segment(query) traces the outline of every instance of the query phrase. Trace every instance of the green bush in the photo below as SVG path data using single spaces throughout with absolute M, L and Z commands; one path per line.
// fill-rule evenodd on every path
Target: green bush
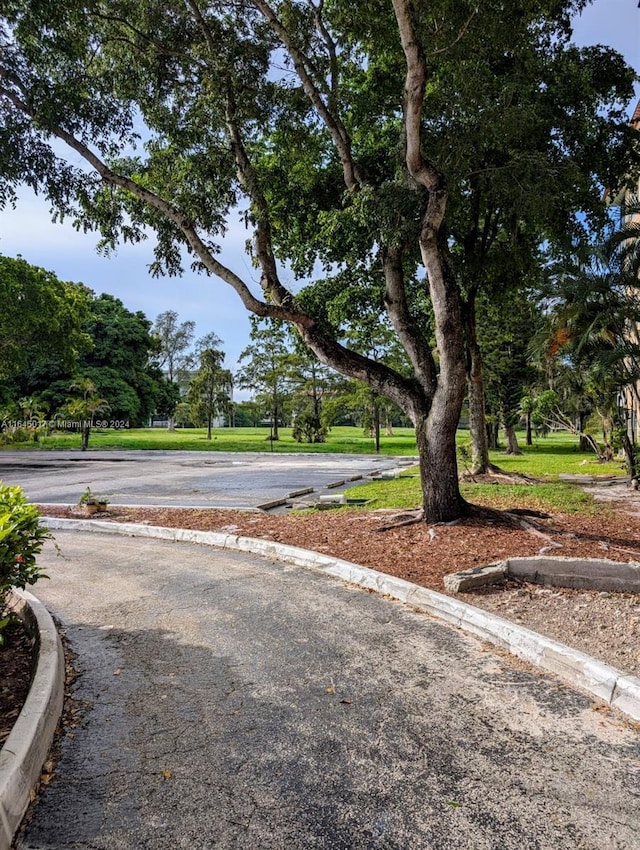
M 303 411 L 296 416 L 292 431 L 292 436 L 296 441 L 300 443 L 304 441 L 308 443 L 325 443 L 327 438 L 328 430 L 327 426 L 323 425 L 319 418 L 314 412 L 308 411 Z
M 29 504 L 20 487 L 4 486 L 0 481 L 0 613 L 4 610 L 7 594 L 13 588 L 22 588 L 35 583 L 40 577 L 46 577 L 40 570 L 36 562 L 36 557 L 40 552 L 46 539 L 51 536 L 49 531 L 40 525 L 40 516 L 35 506 Z M 8 624 L 9 618 L 0 619 L 0 646 L 2 643 L 2 628 Z

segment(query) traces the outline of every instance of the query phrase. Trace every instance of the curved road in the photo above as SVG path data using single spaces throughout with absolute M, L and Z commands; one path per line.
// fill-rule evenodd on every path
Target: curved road
M 629 724 L 601 713 L 590 699 L 409 608 L 310 571 L 196 545 L 58 531 L 59 554 L 49 545 L 43 563 L 52 580 L 39 582 L 35 592 L 63 622 L 81 674 L 73 690 L 81 722 L 64 737 L 57 775 L 44 791 L 17 846 L 21 850 L 80 848 L 99 850 L 163 850 L 167 848 L 260 850 L 417 849 L 422 850 L 563 850 L 640 848 L 640 734 Z

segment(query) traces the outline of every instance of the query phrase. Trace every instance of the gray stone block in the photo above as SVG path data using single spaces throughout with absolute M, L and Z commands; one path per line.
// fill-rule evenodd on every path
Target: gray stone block
M 455 593 L 466 592 L 481 587 L 498 583 L 504 580 L 508 572 L 506 562 L 502 561 L 497 563 L 474 568 L 459 572 L 446 575 L 444 578 L 444 585 L 447 592 Z
M 556 558 L 548 557 L 510 558 L 507 562 L 509 573 L 515 577 L 538 584 L 585 589 L 592 589 L 622 592 L 640 592 L 640 564 L 616 562 L 604 559 Z

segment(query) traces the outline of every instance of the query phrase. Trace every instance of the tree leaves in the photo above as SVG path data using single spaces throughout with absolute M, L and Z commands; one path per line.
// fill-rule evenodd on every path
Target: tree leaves
M 88 315 L 89 291 L 81 284 L 62 282 L 52 273 L 29 264 L 21 258 L 12 259 L 0 255 L 0 299 L 2 306 L 0 313 L 0 379 L 12 378 L 21 371 L 57 357 L 68 366 L 73 366 L 81 353 L 91 347 L 91 339 L 82 326 Z

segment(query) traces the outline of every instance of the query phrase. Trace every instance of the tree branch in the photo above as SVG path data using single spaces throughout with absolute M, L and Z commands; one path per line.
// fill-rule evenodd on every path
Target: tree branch
M 85 144 L 61 127 L 40 115 L 13 92 L 0 86 L 0 94 L 8 100 L 19 110 L 79 154 L 97 173 L 105 184 L 122 189 L 136 197 L 148 206 L 160 212 L 164 217 L 175 225 L 207 270 L 227 283 L 236 291 L 245 307 L 260 316 L 268 316 L 294 322 L 299 325 L 309 324 L 314 320 L 291 307 L 286 308 L 278 305 L 269 305 L 255 298 L 243 280 L 215 258 L 204 243 L 191 220 L 172 204 L 153 192 L 137 183 L 128 177 L 115 172 L 89 148 Z M 7 79 L 8 75 L 0 68 L 0 79 Z
M 96 18 L 99 20 L 120 25 L 151 46 L 162 56 L 181 59 L 185 58 L 185 54 L 176 51 L 172 51 L 155 41 L 153 37 L 147 33 L 133 26 L 130 21 L 117 15 L 107 14 L 99 12 L 96 8 L 89 7 L 86 12 L 86 16 Z M 136 48 L 135 42 L 129 40 L 123 37 L 122 39 L 113 38 L 112 41 L 117 41 L 122 40 Z
M 326 334 L 318 324 L 314 323 L 306 327 L 300 329 L 301 336 L 306 345 L 313 351 L 322 363 L 347 376 L 367 383 L 375 390 L 393 401 L 411 417 L 417 412 L 416 406 L 421 396 L 417 391 L 416 382 L 403 376 L 391 368 L 348 349 Z M 414 407 L 407 409 L 408 399 Z
M 196 1 L 197 0 L 185 0 L 187 6 L 191 10 L 202 33 L 212 56 L 216 56 L 216 44 L 210 29 L 205 20 Z
M 407 71 L 405 81 L 405 119 L 406 143 L 406 164 L 412 178 L 429 192 L 430 197 L 444 194 L 444 198 L 438 206 L 442 207 L 440 217 L 433 220 L 434 226 L 439 226 L 444 214 L 444 206 L 446 202 L 446 188 L 444 178 L 436 168 L 423 157 L 421 145 L 422 112 L 427 75 L 425 57 L 417 38 L 411 6 L 408 0 L 392 0 L 406 61 Z M 426 215 L 436 213 L 436 207 Z
M 476 7 L 471 13 L 460 29 L 455 39 L 446 47 L 432 51 L 427 55 L 432 56 L 440 55 L 448 51 L 458 43 L 465 35 L 473 19 L 478 13 L 478 8 Z
M 226 109 L 226 119 L 232 150 L 236 164 L 238 180 L 251 200 L 255 218 L 255 246 L 256 256 L 262 272 L 260 284 L 265 292 L 270 296 L 274 303 L 280 306 L 291 306 L 294 296 L 280 283 L 277 267 L 272 248 L 272 238 L 269 208 L 257 175 L 247 153 L 236 117 L 237 113 L 235 102 L 232 93 L 228 90 Z
M 328 107 L 323 100 L 317 85 L 308 72 L 309 60 L 295 44 L 291 35 L 265 0 L 253 0 L 254 5 L 263 15 L 269 25 L 289 54 L 294 64 L 294 67 L 306 93 L 324 123 L 332 138 L 342 164 L 344 180 L 348 189 L 356 191 L 363 182 L 363 178 L 352 155 L 350 138 L 343 123 Z
M 324 0 L 320 0 L 317 6 L 314 5 L 313 0 L 308 0 L 309 5 L 313 11 L 317 30 L 326 45 L 329 57 L 330 68 L 329 91 L 329 109 L 335 112 L 337 110 L 338 98 L 338 62 L 337 57 L 336 44 L 325 24 L 322 15 Z
M 390 320 L 413 366 L 417 378 L 429 397 L 433 395 L 437 385 L 436 366 L 430 349 L 426 342 L 424 332 L 417 324 L 409 309 L 407 301 L 401 250 L 389 248 L 383 251 L 383 268 L 385 279 L 385 303 Z
M 0 97 L 4 97 L 17 109 L 52 135 L 64 142 L 93 168 L 105 184 L 124 190 L 158 212 L 175 225 L 208 271 L 232 287 L 236 292 L 245 308 L 259 316 L 283 320 L 297 325 L 303 339 L 323 363 L 347 375 L 370 383 L 374 388 L 394 401 L 407 412 L 407 394 L 416 397 L 414 384 L 392 369 L 352 351 L 325 334 L 314 319 L 296 307 L 288 291 L 284 290 L 289 299 L 286 305 L 265 303 L 254 296 L 242 279 L 215 258 L 204 243 L 191 220 L 172 204 L 128 177 L 115 172 L 82 142 L 54 122 L 41 116 L 14 92 L 0 85 Z M 9 75 L 0 68 L 0 79 L 8 79 Z
M 406 163 L 409 173 L 418 185 L 427 191 L 427 206 L 421 222 L 420 247 L 422 259 L 427 272 L 435 320 L 436 342 L 439 354 L 440 371 L 432 409 L 436 417 L 446 418 L 446 408 L 453 410 L 461 405 L 465 387 L 465 362 L 461 297 L 451 266 L 446 239 L 441 230 L 448 196 L 445 178 L 422 154 L 422 113 L 427 76 L 426 60 L 418 38 L 414 8 L 410 0 L 392 0 L 406 62 L 404 123 L 406 138 Z

